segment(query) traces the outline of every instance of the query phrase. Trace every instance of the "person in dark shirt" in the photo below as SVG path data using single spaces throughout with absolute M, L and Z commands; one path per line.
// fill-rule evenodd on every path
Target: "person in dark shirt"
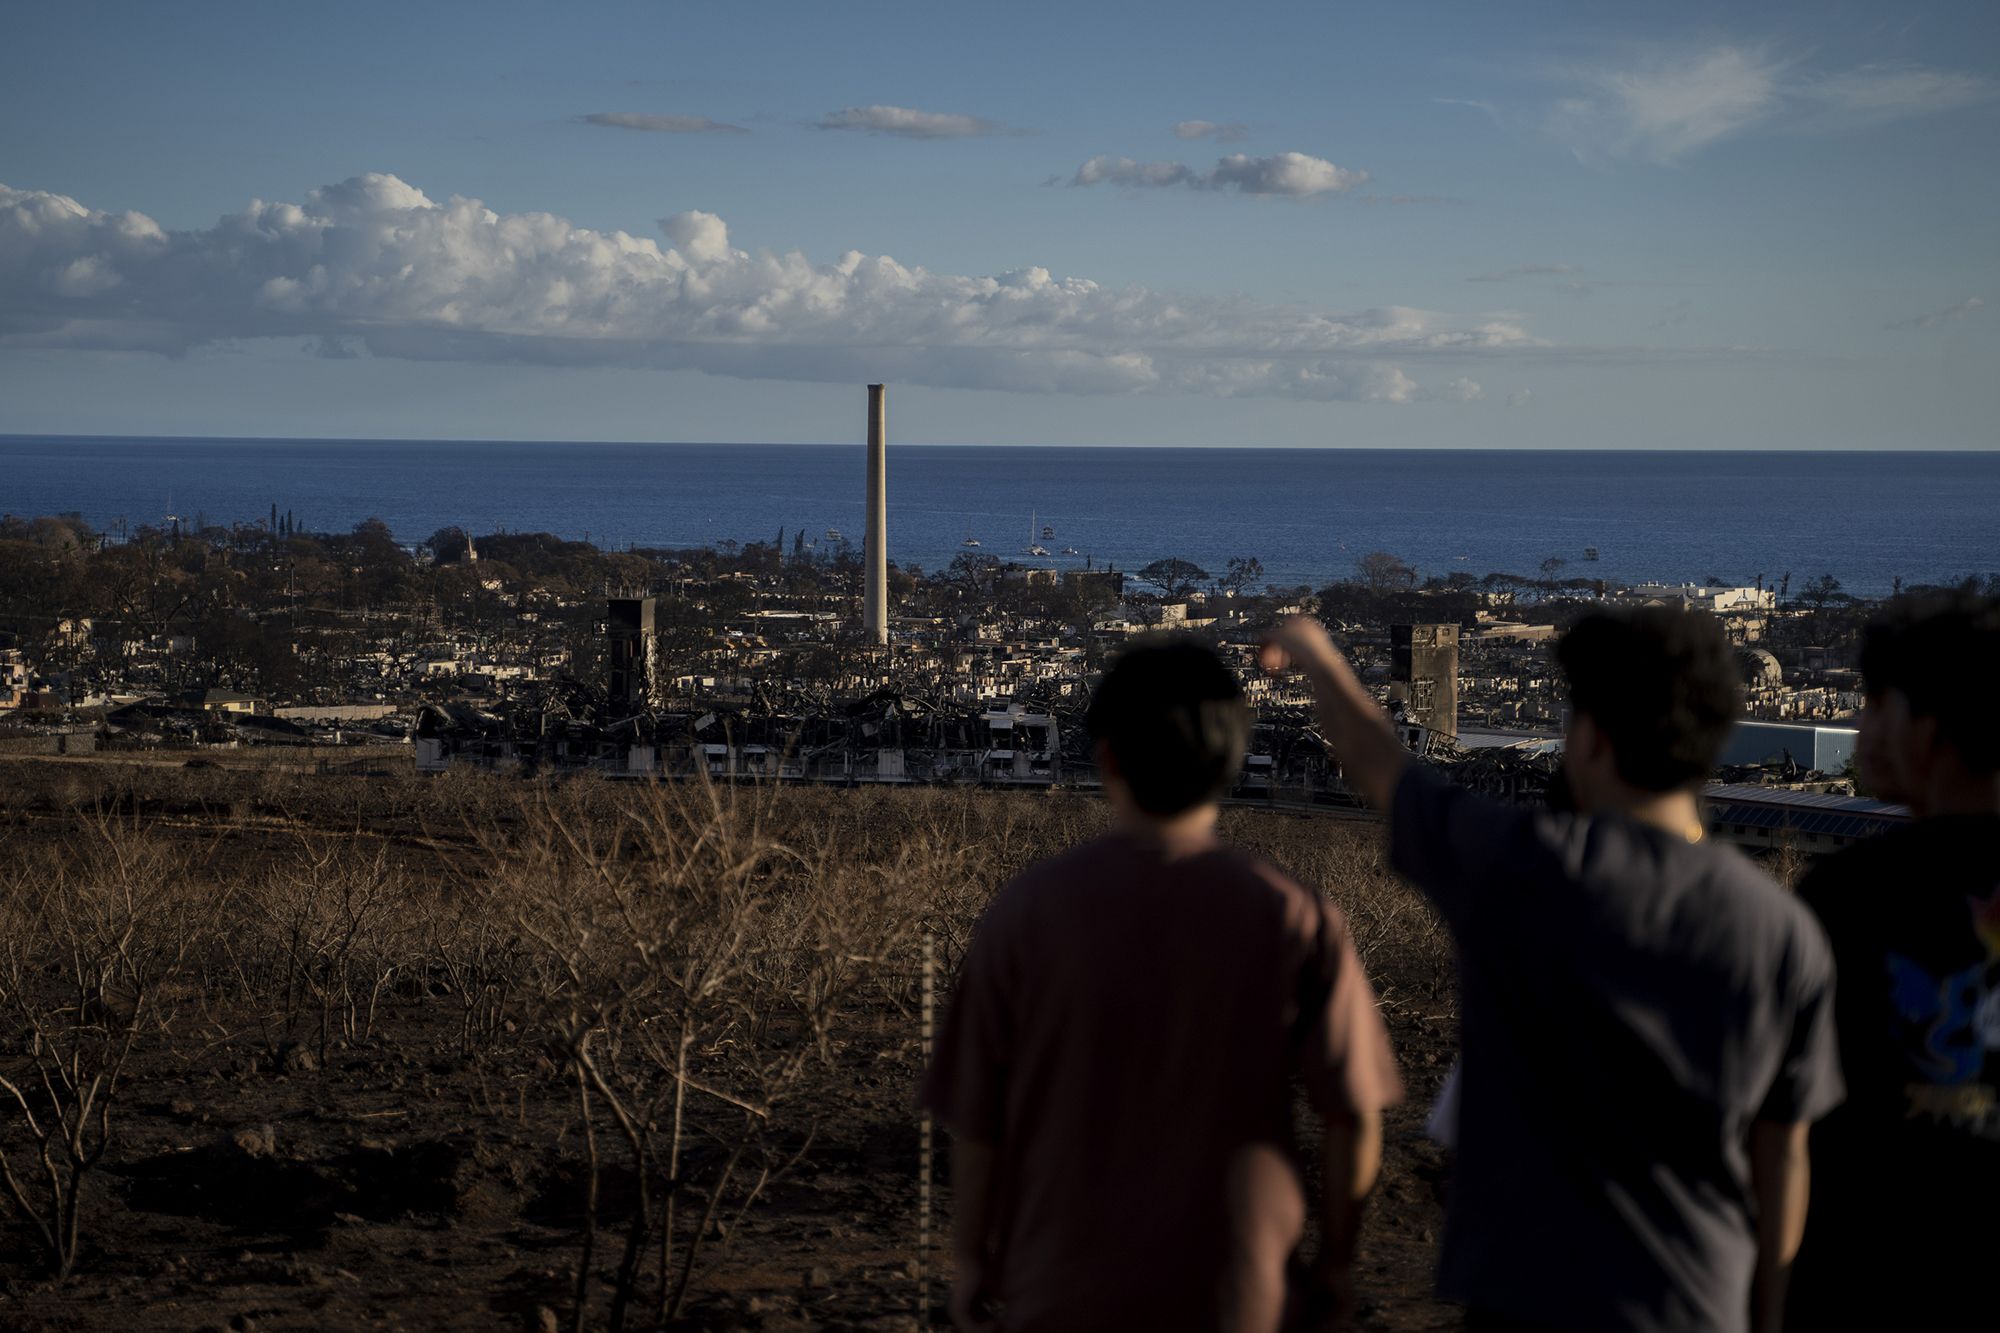
M 1440 1291 L 1467 1304 L 1470 1330 L 1776 1330 L 1807 1201 L 1806 1129 L 1842 1097 L 1832 1024 L 1833 973 L 1828 945 L 1807 911 L 1735 851 L 1704 841 L 1696 795 L 1736 711 L 1736 666 L 1718 625 L 1705 615 L 1661 608 L 1584 618 L 1557 648 L 1572 699 L 1564 762 L 1573 813 L 1506 807 L 1436 781 L 1411 761 L 1385 717 L 1316 620 L 1289 621 L 1264 649 L 1268 670 L 1303 669 L 1344 775 L 1373 806 L 1388 812 L 1392 862 L 1429 896 L 1453 932 L 1458 949 L 1462 1044 L 1455 1167 L 1440 1265 Z
M 1907 602 L 1865 632 L 1861 662 L 1866 697 L 1857 756 L 1865 785 L 1876 797 L 1908 804 L 1914 822 L 1819 862 L 1800 886 L 1801 897 L 1824 923 L 1839 971 L 1836 1011 L 1850 1100 L 1813 1133 L 1816 1187 L 1794 1285 L 1792 1329 L 1992 1327 L 2000 1323 L 2000 1299 L 1988 1285 L 2000 1251 L 2000 720 L 1990 694 L 2000 679 L 2000 600 L 1956 596 Z
M 1385 1030 L 1340 912 L 1266 861 L 1217 841 L 1218 801 L 1241 767 L 1249 719 L 1238 683 L 1213 651 L 1188 639 L 1131 649 L 1100 682 L 1087 716 L 1114 822 L 1113 831 L 1033 868 L 1001 889 L 977 929 L 921 1098 L 954 1131 L 955 1321 L 962 1329 L 1276 1332 L 1290 1302 L 1293 1328 L 1334 1317 L 1344 1302 L 1359 1215 L 1380 1163 L 1380 1111 L 1402 1092 Z M 1323 1118 L 1323 1235 L 1312 1270 L 1295 1262 L 1307 1205 L 1294 1160 L 1293 1080 Z

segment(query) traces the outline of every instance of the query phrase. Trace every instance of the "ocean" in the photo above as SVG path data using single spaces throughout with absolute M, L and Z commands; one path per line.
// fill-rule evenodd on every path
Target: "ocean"
M 936 571 L 965 550 L 1046 565 L 1139 567 L 1159 557 L 1182 557 L 1218 575 L 1231 557 L 1257 557 L 1271 585 L 1320 584 L 1351 573 L 1363 553 L 1390 551 L 1426 574 L 1502 571 L 1536 577 L 1545 559 L 1564 560 L 1558 577 L 1773 584 L 1790 571 L 1794 588 L 1829 573 L 1856 595 L 1886 595 L 1896 577 L 1913 584 L 2000 572 L 2000 453 L 1460 451 L 890 445 L 888 554 L 895 563 Z M 377 517 L 409 544 L 453 524 L 474 531 L 545 531 L 616 548 L 766 541 L 803 530 L 818 545 L 835 529 L 859 547 L 865 502 L 862 446 L 188 439 L 0 436 L 0 512 L 22 517 L 75 511 L 100 528 L 161 522 L 166 514 L 221 523 L 267 519 L 273 503 L 309 530 L 343 530 Z M 1054 554 L 1043 560 L 1023 553 L 1036 542 Z

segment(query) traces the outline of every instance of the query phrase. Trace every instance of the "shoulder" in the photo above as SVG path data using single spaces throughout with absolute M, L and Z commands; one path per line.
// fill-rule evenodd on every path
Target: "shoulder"
M 1105 871 L 1108 839 L 1098 838 L 1077 845 L 1065 851 L 1032 864 L 1001 885 L 992 898 L 983 916 L 982 927 L 988 930 L 1000 928 L 1024 916 L 1031 915 L 1047 902 L 1060 899 L 1065 889 L 1076 884 L 1090 882 Z
M 1699 849 L 1708 863 L 1713 906 L 1723 912 L 1740 944 L 1754 953 L 1757 964 L 1772 967 L 1776 975 L 1790 979 L 1800 991 L 1814 991 L 1830 984 L 1833 972 L 1833 953 L 1818 917 L 1798 895 L 1785 889 L 1737 849 L 1708 842 Z

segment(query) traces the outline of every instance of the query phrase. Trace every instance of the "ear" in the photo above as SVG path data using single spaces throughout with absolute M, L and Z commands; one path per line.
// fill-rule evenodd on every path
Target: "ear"
M 1928 767 L 1934 764 L 1942 757 L 1939 752 L 1943 745 L 1939 736 L 1939 718 L 1929 715 L 1908 714 L 1905 723 L 1906 748 L 1910 754 L 1917 757 Z
M 1565 749 L 1582 765 L 1593 766 L 1598 763 L 1608 742 L 1603 732 L 1588 714 L 1580 712 L 1572 712 Z

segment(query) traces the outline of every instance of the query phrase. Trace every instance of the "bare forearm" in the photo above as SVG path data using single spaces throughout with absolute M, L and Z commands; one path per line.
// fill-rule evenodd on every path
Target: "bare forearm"
M 1375 1186 L 1381 1159 L 1382 1135 L 1380 1113 L 1371 1112 L 1351 1117 L 1328 1117 L 1324 1126 L 1322 1149 L 1323 1188 L 1321 1264 L 1343 1267 L 1351 1263 L 1367 1198 Z
M 1754 1123 L 1751 1133 L 1751 1175 L 1758 1208 L 1757 1232 L 1758 1252 L 1752 1292 L 1752 1328 L 1759 1333 L 1774 1333 L 1782 1327 L 1785 1296 L 1790 1270 L 1803 1239 L 1810 1188 L 1810 1172 L 1806 1124 Z
M 1409 753 L 1397 739 L 1389 719 L 1355 675 L 1345 658 L 1335 654 L 1306 664 L 1306 675 L 1314 693 L 1317 716 L 1347 777 L 1369 805 L 1379 810 L 1389 809 L 1397 783 L 1411 759 Z

